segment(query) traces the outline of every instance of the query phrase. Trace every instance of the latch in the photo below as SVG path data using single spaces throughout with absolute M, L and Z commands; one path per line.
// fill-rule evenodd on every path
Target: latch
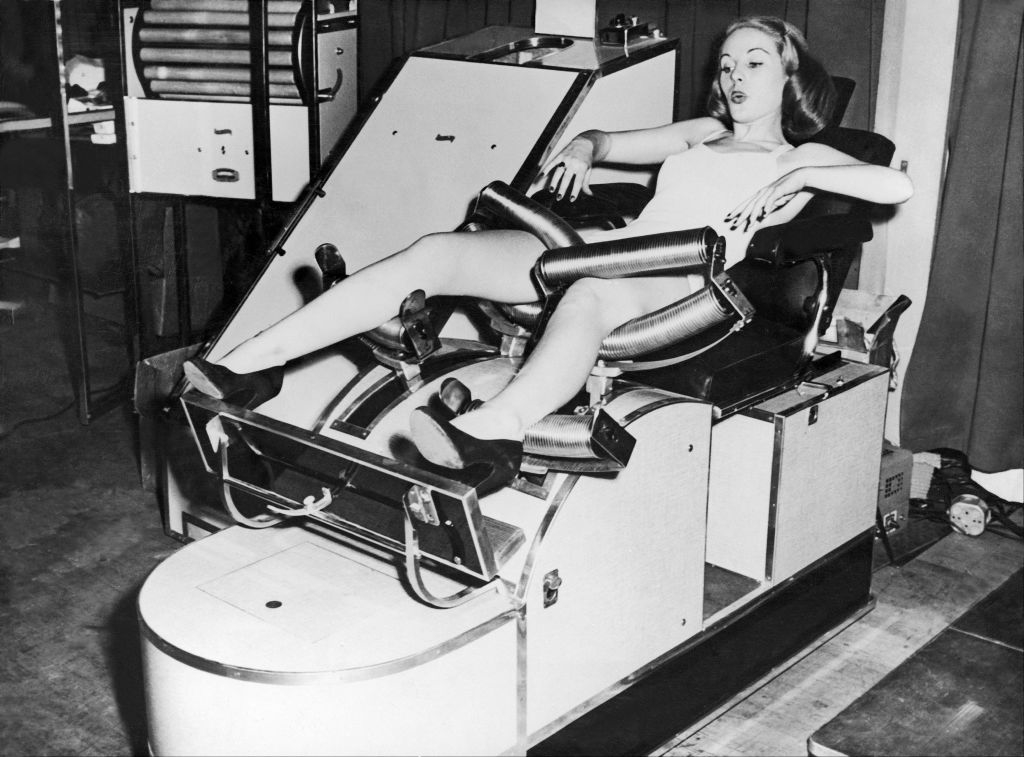
M 562 581 L 558 569 L 554 569 L 546 574 L 543 579 L 543 607 L 548 607 L 557 602 Z

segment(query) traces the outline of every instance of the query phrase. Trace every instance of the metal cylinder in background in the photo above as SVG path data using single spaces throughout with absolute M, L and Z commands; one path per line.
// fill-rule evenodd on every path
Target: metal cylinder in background
M 148 94 L 155 98 L 216 100 L 225 99 L 245 101 L 251 99 L 252 61 L 249 6 L 247 0 L 150 0 L 139 10 L 133 41 L 136 69 Z M 301 102 L 300 76 L 297 69 L 301 57 L 295 49 L 303 6 L 302 0 L 267 0 L 267 37 L 268 97 L 277 103 Z

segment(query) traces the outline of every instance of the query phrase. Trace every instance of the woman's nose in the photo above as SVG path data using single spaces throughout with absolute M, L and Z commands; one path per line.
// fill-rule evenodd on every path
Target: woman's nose
M 739 82 L 743 80 L 743 75 L 738 67 L 733 69 L 731 73 L 731 79 L 735 82 Z

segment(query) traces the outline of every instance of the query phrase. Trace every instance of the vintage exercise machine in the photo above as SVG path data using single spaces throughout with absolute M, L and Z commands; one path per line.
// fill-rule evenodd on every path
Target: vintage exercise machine
M 588 384 L 571 405 L 531 429 L 522 472 L 511 485 L 481 498 L 471 481 L 424 462 L 407 439 L 410 410 L 434 401 L 445 380 L 454 376 L 485 400 L 510 381 L 545 317 L 544 308 L 424 301 L 412 292 L 390 325 L 288 365 L 281 394 L 253 411 L 188 391 L 170 404 L 189 428 L 187 450 L 167 458 L 164 512 L 166 529 L 192 542 L 154 569 L 138 598 L 151 752 L 155 754 L 487 754 L 595 750 L 585 736 L 556 748 L 553 742 L 596 713 L 615 713 L 618 736 L 600 748 L 629 752 L 656 745 L 821 634 L 870 610 L 870 571 L 888 371 L 815 350 L 853 252 L 871 233 L 868 221 L 825 200 L 802 220 L 758 234 L 743 261 L 723 272 L 720 239 L 710 228 L 639 242 L 646 269 L 685 266 L 705 271 L 709 286 L 655 319 L 612 332 Z M 224 330 L 203 350 L 212 359 L 301 305 L 346 272 L 357 270 L 432 230 L 519 226 L 546 243 L 537 277 L 552 292 L 579 275 L 629 275 L 617 251 L 579 245 L 574 224 L 622 223 L 602 214 L 606 192 L 568 221 L 532 183 L 546 156 L 580 130 L 638 128 L 671 120 L 676 44 L 649 34 L 611 47 L 585 39 L 494 27 L 411 54 L 304 198 L 300 209 L 270 249 L 263 273 Z M 160 355 L 140 366 L 139 411 L 152 414 L 160 388 L 172 387 L 190 350 Z M 664 670 L 683 687 L 640 716 L 622 714 L 618 695 L 664 678 Z M 594 178 L 641 186 L 651 175 L 619 172 Z M 836 129 L 824 138 L 848 142 L 873 136 Z

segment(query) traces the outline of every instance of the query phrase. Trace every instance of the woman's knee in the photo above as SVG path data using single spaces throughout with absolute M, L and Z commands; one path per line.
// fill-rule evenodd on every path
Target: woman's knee
M 595 278 L 582 278 L 572 283 L 566 290 L 558 306 L 558 310 L 586 320 L 607 330 L 611 330 L 622 323 L 641 314 L 638 300 L 628 283 L 623 280 L 610 280 Z
M 443 284 L 459 270 L 458 250 L 450 243 L 451 231 L 428 234 L 418 239 L 400 253 L 402 263 L 408 270 L 413 271 L 422 279 L 424 287 L 434 288 L 432 285 Z

